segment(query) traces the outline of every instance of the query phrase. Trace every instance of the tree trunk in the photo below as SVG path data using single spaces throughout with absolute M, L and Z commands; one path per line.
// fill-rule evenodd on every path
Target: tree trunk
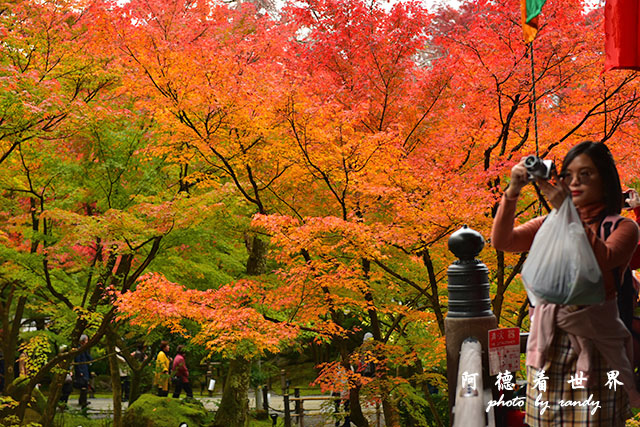
M 350 422 L 354 424 L 358 427 L 368 427 L 369 425 L 367 420 L 364 416 L 362 412 L 359 396 L 360 388 L 360 384 L 353 384 L 349 381 L 349 402 Z M 350 350 L 346 339 L 342 338 L 337 338 L 337 345 L 340 356 L 341 365 L 348 373 L 351 369 L 350 358 Z M 334 322 L 339 323 L 341 319 L 338 316 L 334 317 Z
M 53 425 L 53 422 L 61 392 L 61 389 L 67 373 L 69 369 L 70 362 L 63 363 L 62 371 L 64 372 L 54 374 L 49 389 L 49 393 L 45 410 L 40 421 L 45 426 Z
M 250 375 L 250 361 L 240 358 L 230 360 L 229 371 L 223 393 L 222 399 L 213 424 L 216 427 L 243 427 L 248 425 L 248 411 L 249 407 L 248 394 Z
M 385 378 L 381 378 L 382 402 L 383 410 L 385 421 L 385 425 L 389 427 L 400 427 L 401 425 L 399 415 L 391 400 L 391 391 L 388 383 Z
M 13 301 L 13 297 L 17 286 L 13 285 L 6 300 L 6 304 L 2 304 L 2 324 L 0 325 L 2 342 L 1 349 L 3 353 L 5 366 L 4 379 L 4 393 L 8 392 L 9 387 L 18 376 L 19 373 L 15 373 L 15 365 L 17 350 L 18 339 L 21 321 L 27 300 L 26 297 L 19 297 L 15 307 L 15 313 L 11 316 L 11 309 Z
M 223 394 L 214 422 L 214 426 L 227 427 L 240 427 L 248 425 L 248 393 L 250 381 L 250 363 L 242 358 L 231 359 L 226 382 L 224 384 Z M 246 270 L 248 275 L 260 275 L 266 271 L 266 262 L 265 258 L 267 247 L 266 243 L 260 239 L 258 235 L 245 235 L 245 242 L 249 255 L 247 262 Z
M 430 409 L 435 421 L 435 427 L 444 427 L 444 426 L 430 392 L 427 381 L 422 381 L 420 386 L 425 396 L 425 399 L 429 405 Z M 418 374 L 424 374 L 424 368 L 419 358 L 416 363 L 416 370 Z M 416 388 L 418 385 L 416 383 Z
M 349 390 L 349 395 L 350 421 L 358 427 L 369 427 L 368 420 L 364 417 L 361 406 L 359 397 L 360 391 L 361 386 L 359 384 Z
M 141 394 L 140 385 L 142 378 L 143 369 L 135 370 L 132 367 L 131 372 L 131 383 L 130 387 L 129 406 L 139 398 Z
M 141 362 L 134 358 L 133 360 L 127 359 L 129 361 L 131 381 L 130 389 L 129 402 L 129 406 L 134 402 L 140 397 L 142 393 L 141 388 L 141 384 L 145 368 L 152 362 L 153 358 L 149 357 L 145 357 Z M 125 353 L 125 359 L 127 356 Z
M 379 379 L 381 386 L 381 397 L 386 426 L 400 426 L 400 419 L 397 410 L 393 404 L 391 394 L 391 388 L 387 378 L 386 370 L 382 370 Z M 372 328 L 372 333 L 375 340 L 382 343 L 382 334 L 379 321 L 375 307 L 372 293 L 369 289 L 365 294 L 365 300 L 369 303 L 372 308 L 368 308 L 368 312 Z M 386 357 L 382 354 L 377 355 L 380 366 L 384 366 L 386 363 Z M 365 267 L 369 265 L 368 261 L 366 261 Z M 367 267 L 364 271 L 368 271 Z
M 252 235 L 246 237 L 246 245 L 249 252 L 249 258 L 248 256 L 246 271 L 248 275 L 259 275 L 266 272 L 266 261 L 265 257 L 267 249 L 267 244 L 257 235 Z
M 108 358 L 110 371 L 110 377 L 112 386 L 113 402 L 113 427 L 122 427 L 122 392 L 121 385 L 118 362 L 115 351 L 115 345 L 111 335 L 107 333 L 107 350 L 109 354 Z
M 16 360 L 15 356 L 16 352 L 16 346 L 12 342 L 6 341 L 2 346 L 2 351 L 4 356 L 5 370 L 4 376 L 5 378 L 3 394 L 8 396 L 9 392 L 9 389 L 14 380 L 17 376 L 14 369 Z

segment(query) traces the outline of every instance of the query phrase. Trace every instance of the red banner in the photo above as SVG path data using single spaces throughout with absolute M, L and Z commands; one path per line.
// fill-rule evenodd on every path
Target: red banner
M 605 8 L 605 50 L 606 54 L 605 65 L 605 71 L 613 69 L 625 69 L 640 70 L 640 34 L 639 30 L 640 12 L 640 6 L 638 0 L 607 0 Z

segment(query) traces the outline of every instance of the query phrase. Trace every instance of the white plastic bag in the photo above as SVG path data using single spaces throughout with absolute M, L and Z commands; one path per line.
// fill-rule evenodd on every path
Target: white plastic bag
M 587 305 L 601 303 L 606 298 L 601 272 L 577 211 L 570 197 L 567 197 L 559 209 L 553 209 L 537 232 L 521 274 L 527 292 L 532 305 L 538 305 L 543 300 L 550 303 L 573 305 Z

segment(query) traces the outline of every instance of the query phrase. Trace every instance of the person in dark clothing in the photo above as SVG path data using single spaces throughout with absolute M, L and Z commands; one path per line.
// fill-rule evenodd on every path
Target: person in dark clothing
M 66 404 L 68 403 L 68 399 L 73 389 L 73 377 L 71 372 L 68 372 L 65 377 L 65 379 L 62 386 L 62 393 L 59 402 L 65 403 Z
M 81 407 L 84 408 L 88 406 L 87 396 L 89 384 L 90 374 L 89 366 L 91 361 L 93 360 L 87 349 L 85 351 L 77 355 L 74 359 L 74 386 L 80 390 L 80 394 L 78 402 Z M 88 340 L 88 336 L 84 334 L 80 337 L 79 345 L 82 346 L 86 344 Z
M 131 354 L 137 361 L 141 363 L 145 361 L 148 357 L 145 351 L 146 351 L 146 345 L 143 343 L 139 343 L 136 350 L 132 353 Z
M 66 374 L 62 385 L 61 394 L 59 399 L 59 403 L 65 404 L 61 406 L 66 406 L 69 397 L 73 390 L 73 373 L 70 369 Z M 60 353 L 64 353 L 68 350 L 66 345 L 62 345 L 60 349 Z
M 173 398 L 179 398 L 182 389 L 184 389 L 188 398 L 193 398 L 192 388 L 189 379 L 189 372 L 187 368 L 184 356 L 184 345 L 178 345 L 177 349 L 177 353 L 174 359 L 172 370 L 174 375 L 177 379 L 174 386 Z

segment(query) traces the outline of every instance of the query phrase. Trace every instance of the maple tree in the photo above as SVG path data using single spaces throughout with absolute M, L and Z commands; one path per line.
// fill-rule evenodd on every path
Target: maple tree
M 0 156 L 3 190 L 10 189 L 18 180 L 15 174 L 15 166 L 27 170 L 28 154 L 42 147 L 42 141 L 65 137 L 69 130 L 62 127 L 73 121 L 79 125 L 85 108 L 103 91 L 113 83 L 114 77 L 102 59 L 88 55 L 86 31 L 83 14 L 72 12 L 73 2 L 17 2 L 3 2 L 0 14 L 0 30 L 2 34 L 1 77 L 1 93 L 2 117 L 0 121 Z M 25 309 L 29 309 L 28 298 L 33 293 L 19 289 L 18 282 L 33 279 L 23 272 L 23 276 L 20 281 L 8 280 L 3 282 L 3 337 L 3 348 L 8 367 L 7 378 L 9 383 L 14 378 L 13 363 L 21 315 Z M 43 194 L 35 194 L 39 189 L 21 187 L 16 191 L 32 192 L 33 198 L 25 197 L 21 199 L 21 208 L 33 211 L 32 226 L 34 233 L 39 233 L 46 224 L 39 224 L 37 214 Z M 30 248 L 25 242 L 21 242 L 22 249 L 35 253 L 42 238 L 38 236 L 33 240 Z M 4 239 L 12 239 L 17 236 L 3 234 Z M 15 314 L 13 318 L 8 314 L 13 305 Z M 9 219 L 15 213 L 8 207 Z
M 396 114 L 393 110 L 400 110 L 400 106 L 393 102 L 389 102 L 389 98 L 393 98 L 396 96 L 394 92 L 402 93 L 403 79 L 404 75 L 402 73 L 411 68 L 411 60 L 412 56 L 424 41 L 424 35 L 417 31 L 418 37 L 411 36 L 411 31 L 416 30 L 419 26 L 424 24 L 424 11 L 420 12 L 420 9 L 415 5 L 411 6 L 407 5 L 395 9 L 394 15 L 392 14 L 385 23 L 381 25 L 382 28 L 375 27 L 368 30 L 359 41 L 352 49 L 351 54 L 355 58 L 360 49 L 362 49 L 368 37 L 380 30 L 382 35 L 380 42 L 380 52 L 373 52 L 372 56 L 367 58 L 367 63 L 361 64 L 361 69 L 348 70 L 352 77 L 365 71 L 367 67 L 372 68 L 376 61 L 384 61 L 386 66 L 386 62 L 391 62 L 396 61 L 395 69 L 390 63 L 389 70 L 384 71 L 381 76 L 372 76 L 371 81 L 364 87 L 358 88 L 361 99 L 356 100 L 356 104 L 369 96 L 370 91 L 374 90 L 375 84 L 382 85 L 392 83 L 388 93 L 381 98 L 379 97 L 370 104 L 376 108 L 370 115 L 369 129 L 365 128 L 362 130 L 357 129 L 358 134 L 357 139 L 361 136 L 367 139 L 362 149 L 371 151 L 363 156 L 358 150 L 362 147 L 355 146 L 353 150 L 355 154 L 354 159 L 358 156 L 362 156 L 362 164 L 355 163 L 348 166 L 355 177 L 358 175 L 358 169 L 367 164 L 367 157 L 371 158 L 372 154 L 379 150 L 383 151 L 385 139 L 375 135 L 381 128 L 386 132 L 390 127 L 385 121 L 386 119 L 385 114 L 392 118 Z M 209 88 L 202 83 L 207 83 L 197 77 L 200 70 L 195 70 L 196 77 L 190 76 L 190 79 L 185 83 L 184 78 L 177 87 L 172 80 L 164 80 L 160 81 L 156 76 L 169 76 L 171 68 L 180 65 L 188 64 L 193 53 L 189 53 L 186 46 L 190 49 L 197 48 L 191 43 L 186 43 L 187 40 L 179 38 L 182 42 L 180 59 L 178 62 L 175 57 L 167 58 L 167 62 L 163 62 L 166 56 L 162 55 L 163 61 L 156 62 L 155 60 L 158 51 L 156 46 L 160 45 L 161 41 L 157 41 L 152 44 L 145 44 L 154 48 L 156 55 L 152 57 L 153 61 L 144 61 L 140 66 L 147 78 L 153 82 L 151 86 L 147 80 L 147 86 L 151 88 L 153 92 L 150 96 L 160 97 L 159 102 L 163 105 L 169 104 L 168 109 L 171 113 L 172 117 L 168 117 L 169 122 L 175 125 L 179 123 L 184 125 L 189 133 L 183 138 L 197 141 L 193 144 L 200 144 L 205 143 L 205 148 L 218 150 L 229 147 L 229 142 L 226 136 L 229 132 L 224 132 L 225 139 L 221 140 L 217 139 L 215 134 L 206 133 L 207 130 L 205 126 L 204 131 L 198 131 L 197 127 L 194 128 L 193 123 L 201 123 L 188 117 L 202 117 L 207 108 L 211 108 L 208 102 L 202 103 L 200 98 L 196 97 L 194 102 L 188 102 L 193 101 L 188 87 L 198 87 L 199 95 L 206 93 L 215 93 L 216 87 Z M 322 169 L 326 167 L 323 163 L 321 166 L 314 164 L 308 151 L 305 151 L 305 142 L 299 141 L 297 145 L 300 151 L 288 152 L 284 152 L 284 158 L 291 163 L 290 171 L 302 171 L 303 177 L 302 181 L 306 184 L 310 183 L 317 189 L 320 183 L 321 189 L 326 184 L 331 194 L 322 194 L 321 190 L 317 191 L 302 200 L 307 203 L 302 203 L 297 200 L 301 199 L 299 192 L 293 194 L 284 192 L 279 194 L 283 194 L 289 199 L 285 200 L 281 198 L 273 203 L 277 206 L 282 202 L 286 202 L 286 207 L 293 211 L 296 216 L 301 217 L 308 212 L 317 214 L 318 199 L 326 200 L 333 205 L 338 204 L 342 219 L 347 220 L 347 216 L 351 216 L 354 211 L 352 206 L 347 206 L 352 202 L 344 199 L 339 193 L 345 194 L 345 188 L 335 188 L 342 184 L 338 179 L 338 183 L 334 183 L 332 177 Z M 303 69 L 316 71 L 316 63 L 323 58 L 335 60 L 337 52 L 334 52 L 332 57 L 328 49 L 339 49 L 345 46 L 332 44 L 341 40 L 337 37 L 343 37 L 342 41 L 350 41 L 351 37 L 345 39 L 345 34 L 337 34 L 336 39 L 329 38 L 328 41 L 314 43 L 310 49 L 300 55 L 304 57 L 306 62 L 300 62 L 296 63 L 293 60 L 295 54 L 288 57 L 287 60 L 292 62 L 290 64 L 289 72 L 299 74 L 299 70 Z M 323 132 L 329 129 L 336 117 L 331 115 L 335 112 L 338 116 L 342 114 L 346 116 L 354 113 L 354 117 L 349 120 L 355 123 L 359 123 L 360 118 L 357 114 L 361 113 L 361 111 L 348 111 L 344 112 L 340 111 L 340 106 L 339 102 L 320 103 L 323 109 L 310 107 L 307 115 L 317 117 L 323 122 L 323 126 L 312 130 L 315 132 Z M 274 103 L 276 108 L 274 108 L 285 120 L 284 125 L 295 133 L 301 124 L 297 118 L 293 119 L 299 106 L 295 105 L 296 110 L 292 110 L 293 104 L 298 102 L 302 98 L 303 102 L 308 101 L 311 106 L 314 99 L 305 99 L 301 97 L 290 95 L 291 92 L 284 92 L 287 94 L 286 103 L 278 110 L 278 106 L 277 100 L 283 97 L 275 98 Z M 319 73 L 315 76 L 304 77 L 293 81 L 295 88 L 294 93 L 299 91 L 307 85 L 311 91 L 318 91 L 318 94 L 304 94 L 305 97 L 317 95 L 320 99 L 327 96 L 335 96 L 335 93 L 319 91 L 320 86 L 315 86 L 330 76 L 331 71 L 329 68 L 326 73 Z M 370 15 L 365 6 L 361 4 L 358 10 L 359 15 L 354 18 L 363 29 L 369 25 L 373 24 L 375 19 L 380 19 L 385 17 L 384 11 L 378 7 Z M 410 11 L 419 12 L 412 22 L 416 22 L 413 26 L 401 27 L 407 30 L 398 36 L 397 40 L 385 41 L 384 37 L 392 31 L 396 31 L 403 25 L 407 23 L 402 20 L 410 15 Z M 324 334 L 323 329 L 327 330 L 326 335 L 333 338 L 340 335 L 340 321 L 336 322 L 335 316 L 333 322 L 323 322 L 322 327 L 316 329 L 320 334 Z M 239 176 L 233 172 L 229 164 L 223 161 L 224 172 L 232 178 L 240 191 L 246 196 L 246 192 L 242 190 L 247 181 L 235 180 Z M 282 311 L 292 304 L 287 301 L 279 302 L 274 300 L 266 306 L 273 307 L 277 307 L 278 311 Z M 277 147 L 280 139 L 287 141 L 287 138 L 278 134 L 276 139 L 271 138 L 264 141 L 270 143 L 269 148 L 272 150 Z M 331 156 L 338 155 L 337 160 L 340 161 L 339 150 L 342 149 L 338 146 L 334 152 L 329 151 L 326 153 L 326 161 L 331 163 L 335 160 Z M 312 173 L 304 178 L 304 171 L 309 169 L 310 167 L 315 169 L 318 175 L 324 176 L 324 182 L 318 182 L 317 177 Z M 401 43 L 407 43 L 406 47 L 399 58 L 394 53 L 393 49 Z M 256 197 L 253 201 L 258 207 L 258 213 L 267 214 L 266 204 L 254 202 L 260 200 Z M 421 112 L 423 120 L 429 109 L 429 105 L 433 105 L 433 98 L 437 98 L 437 92 L 428 100 L 429 104 Z M 299 14 L 298 21 L 298 25 L 308 25 L 308 23 L 302 19 L 303 13 L 301 8 L 297 13 Z M 343 348 L 343 363 L 347 364 L 349 355 L 346 347 Z M 304 313 L 295 321 L 304 323 L 308 321 L 306 317 L 308 313 Z M 138 63 L 141 63 L 140 54 L 132 54 L 128 48 L 131 57 Z M 196 49 L 196 57 L 200 58 L 204 57 L 202 49 Z M 336 17 L 327 17 L 333 19 L 351 19 L 347 16 L 339 15 Z M 282 289 L 275 289 L 274 295 L 282 296 Z M 365 17 L 369 16 L 367 22 L 358 22 L 358 19 Z M 317 255 L 308 248 L 301 248 L 308 253 L 311 252 L 313 256 Z M 319 5 L 311 5 L 308 10 L 313 8 L 316 13 Z M 313 39 L 318 35 L 322 35 L 322 29 L 312 36 Z M 171 20 L 172 23 L 179 22 L 178 18 L 184 18 L 181 16 Z M 145 36 L 149 36 L 149 32 L 154 30 L 145 29 Z M 342 5 L 343 12 L 349 12 L 348 8 Z M 291 46 L 291 52 L 296 52 L 296 46 Z M 346 97 L 353 94 L 345 91 L 344 96 Z M 298 181 L 300 179 L 291 173 L 286 176 L 293 176 Z M 167 96 L 167 93 L 173 93 L 173 99 Z M 327 212 L 321 210 L 320 215 L 327 215 Z M 247 175 L 246 180 L 251 182 L 251 176 Z M 363 104 L 357 108 L 365 108 L 368 106 Z M 330 136 L 334 136 L 335 131 L 331 130 Z M 246 162 L 247 156 L 239 159 Z M 143 43 L 137 43 L 139 50 Z M 371 294 L 369 292 L 367 298 L 372 299 Z M 164 67 L 160 72 L 158 65 Z M 379 118 L 373 117 L 377 114 L 381 114 Z M 219 61 L 219 55 L 216 55 L 216 61 Z M 222 160 L 220 155 L 216 154 L 219 160 Z M 419 103 L 418 106 L 424 106 L 424 103 Z M 201 83 L 198 85 L 193 83 L 194 81 Z M 366 283 L 369 280 L 365 279 L 362 283 Z M 297 11 L 291 10 L 292 15 Z M 337 328 L 337 335 L 333 330 Z M 354 409 L 360 405 L 353 405 Z M 375 319 L 375 314 L 372 310 L 372 314 Z M 319 313 L 310 313 L 318 316 Z M 328 4 L 324 7 L 331 8 Z M 413 122 L 414 128 L 418 127 Z M 358 129 L 363 127 L 358 124 Z M 175 28 L 180 27 L 176 23 Z M 431 298 L 437 300 L 437 296 Z M 359 33 L 355 30 L 354 35 Z M 398 72 L 398 76 L 393 74 Z M 382 110 L 377 106 L 382 106 Z M 340 283 L 344 284 L 344 279 Z M 334 27 L 339 28 L 338 24 Z M 192 13 L 190 10 L 186 13 Z M 420 119 L 415 121 L 419 123 Z M 306 128 L 301 130 L 305 132 Z M 436 304 L 439 310 L 439 304 Z M 357 403 L 357 397 L 354 398 Z M 220 52 L 219 48 L 216 53 Z M 177 33 L 174 37 L 178 37 Z M 383 100 L 386 96 L 387 100 Z M 365 110 L 363 114 L 367 114 Z M 320 204 L 320 208 L 324 207 Z M 334 292 L 330 290 L 328 293 Z M 362 304 L 359 300 L 358 304 Z M 417 84 L 418 88 L 421 85 Z M 313 126 L 308 127 L 313 129 Z M 407 143 L 412 143 L 408 140 Z M 372 166 L 375 163 L 371 162 Z M 144 307 L 139 308 L 144 310 Z M 277 131 L 280 129 L 273 129 Z M 206 150 L 199 150 L 203 152 Z M 383 163 L 376 163 L 380 165 Z M 390 408 L 388 404 L 386 407 Z M 164 54 L 164 52 L 159 53 Z
M 11 36 L 3 46 L 13 54 L 2 57 L 11 62 L 2 69 L 10 74 L 1 81 L 7 86 L 3 125 L 20 130 L 12 133 L 8 129 L 3 142 L 0 195 L 3 223 L 0 232 L 2 259 L 1 272 L 2 348 L 7 368 L 5 391 L 11 395 L 15 375 L 13 368 L 21 323 L 25 316 L 48 320 L 45 330 L 30 340 L 48 336 L 56 343 L 70 343 L 74 349 L 58 353 L 51 342 L 45 345 L 47 357 L 31 370 L 24 393 L 18 400 L 15 412 L 22 419 L 34 387 L 49 375 L 53 376 L 43 421 L 50 425 L 56 407 L 61 383 L 75 354 L 97 343 L 108 330 L 115 316 L 109 289 L 125 290 L 132 286 L 159 253 L 170 246 L 163 239 L 206 221 L 215 210 L 223 205 L 224 193 L 216 193 L 216 188 L 192 197 L 180 192 L 178 166 L 161 158 L 148 155 L 148 145 L 161 136 L 150 117 L 122 89 L 120 71 L 109 58 L 86 47 L 95 34 L 92 30 L 94 12 L 80 4 L 69 2 L 20 2 L 12 12 L 3 15 L 3 24 Z M 82 332 L 92 336 L 85 347 L 75 348 Z
M 81 22 L 82 16 L 71 12 L 71 2 L 50 3 L 8 2 L 3 4 L 0 16 L 0 26 L 3 36 L 1 62 L 2 84 L 2 118 L 0 122 L 0 158 L 3 190 L 3 203 L 5 222 L 1 235 L 3 240 L 2 320 L 3 350 L 7 367 L 5 386 L 9 387 L 14 377 L 13 364 L 22 314 L 38 303 L 29 297 L 41 298 L 37 291 L 28 287 L 36 278 L 28 269 L 22 270 L 14 263 L 5 261 L 18 258 L 18 265 L 30 258 L 23 253 L 37 254 L 47 234 L 47 222 L 39 220 L 38 215 L 45 197 L 43 188 L 34 187 L 30 175 L 28 185 L 17 185 L 20 175 L 34 173 L 32 168 L 40 167 L 31 163 L 31 154 L 41 148 L 43 139 L 62 137 L 62 124 L 78 118 L 83 110 L 111 81 L 111 76 L 100 61 L 82 54 L 86 51 L 85 30 Z M 29 223 L 31 238 L 22 241 L 16 225 Z M 9 241 L 8 250 L 3 244 Z M 19 203 L 7 203 L 11 199 Z
M 378 357 L 400 357 L 393 330 L 408 314 L 418 325 L 421 320 L 430 323 L 441 312 L 437 294 L 431 294 L 411 279 L 410 297 L 382 272 L 375 272 L 372 264 L 381 265 L 391 274 L 402 275 L 395 265 L 382 261 L 384 248 L 375 229 L 390 219 L 384 203 L 377 204 L 387 182 L 383 170 L 401 168 L 400 157 L 411 150 L 445 84 L 435 76 L 425 85 L 426 69 L 419 69 L 413 57 L 426 43 L 427 12 L 415 3 L 397 4 L 387 13 L 379 4 L 318 2 L 310 2 L 287 10 L 299 26 L 310 30 L 293 50 L 296 56 L 292 61 L 297 89 L 291 96 L 284 118 L 289 127 L 289 137 L 316 188 L 315 198 L 325 202 L 305 210 L 297 217 L 261 217 L 255 222 L 274 234 L 271 242 L 284 249 L 279 261 L 291 265 L 291 270 L 283 274 L 291 299 L 280 302 L 281 308 L 295 314 L 298 321 L 313 324 L 324 338 L 341 347 L 341 364 L 348 370 L 351 363 L 350 350 L 341 344 L 350 333 L 346 328 L 345 318 L 352 318 L 371 328 L 377 342 L 390 345 L 378 348 Z M 378 382 L 386 418 L 392 425 L 397 416 L 389 399 L 396 384 L 387 380 L 385 369 L 380 369 Z M 358 398 L 359 386 L 356 380 L 350 390 L 352 417 L 356 423 L 364 423 Z M 419 298 L 412 291 L 435 302 L 436 311 L 418 313 L 411 305 L 402 307 L 408 300 L 417 305 Z M 430 337 L 437 336 L 438 332 L 431 330 Z
M 0 122 L 0 165 L 23 144 L 38 136 L 53 137 L 60 128 L 61 123 L 82 114 L 82 109 L 106 88 L 113 84 L 114 78 L 104 60 L 91 54 L 86 35 L 85 14 L 73 10 L 75 1 L 56 1 L 42 2 L 12 1 L 3 2 L 0 12 L 0 31 L 2 35 L 0 79 L 2 115 Z
M 426 411 L 439 415 L 426 385 L 443 383 L 446 268 L 454 259 L 445 246 L 449 234 L 465 223 L 487 236 L 509 168 L 524 155 L 535 152 L 559 162 L 567 148 L 582 139 L 606 140 L 617 158 L 624 181 L 635 181 L 638 95 L 636 73 L 602 74 L 602 9 L 585 12 L 581 1 L 548 0 L 534 51 L 522 43 L 518 2 L 467 1 L 456 10 L 444 8 L 430 15 L 417 1 L 384 6 L 377 2 L 313 0 L 288 5 L 272 18 L 246 4 L 233 8 L 213 2 L 153 0 L 126 3 L 16 2 L 15 14 L 3 12 L 0 30 L 8 34 L 3 60 L 0 181 L 3 224 L 0 229 L 3 353 L 14 354 L 20 320 L 26 312 L 51 317 L 57 334 L 74 344 L 83 330 L 93 331 L 91 345 L 106 334 L 109 349 L 119 345 L 118 327 L 167 328 L 231 360 L 231 380 L 215 420 L 220 426 L 245 420 L 249 360 L 283 350 L 297 340 L 310 339 L 335 346 L 340 358 L 322 366 L 318 382 L 328 390 L 345 381 L 350 389 L 352 422 L 367 425 L 360 408 L 361 397 L 382 402 L 388 425 L 399 425 L 401 416 L 422 420 Z M 493 309 L 503 325 L 526 325 L 526 297 L 516 277 L 525 257 L 487 250 L 480 255 L 492 272 Z M 246 241 L 247 263 L 217 257 L 216 240 L 221 236 L 237 249 Z M 31 388 L 56 365 L 68 367 L 74 351 L 48 358 L 29 381 Z M 522 199 L 521 220 L 539 214 L 538 196 L 532 192 Z M 362 360 L 376 361 L 377 373 L 370 379 L 359 370 Z M 373 333 L 373 343 L 358 343 L 365 329 Z M 532 53 L 536 94 L 534 115 L 531 69 Z M 119 318 L 109 305 L 117 297 Z M 228 261 L 235 267 L 222 274 Z
M 202 3 L 193 8 L 193 3 L 180 1 L 166 2 L 131 2 L 123 6 L 120 14 L 123 18 L 115 24 L 103 26 L 109 34 L 102 39 L 116 42 L 103 47 L 116 52 L 127 70 L 125 77 L 127 84 L 141 99 L 140 105 L 152 112 L 159 128 L 171 135 L 153 149 L 153 154 L 164 156 L 181 165 L 181 187 L 187 191 L 212 185 L 232 186 L 257 212 L 266 213 L 287 203 L 277 198 L 284 192 L 278 188 L 279 182 L 290 166 L 285 160 L 280 138 L 274 138 L 274 110 L 265 106 L 265 101 L 272 102 L 278 95 L 277 89 L 283 68 L 277 61 L 284 44 L 278 42 L 286 39 L 287 32 L 266 17 L 260 18 L 248 4 L 233 10 L 224 5 Z M 229 387 L 239 387 L 241 391 L 226 390 L 216 419 L 220 425 L 241 423 L 236 417 L 246 417 L 247 407 L 246 402 L 237 410 L 237 395 L 247 394 L 248 381 L 228 381 Z M 265 244 L 261 237 L 247 230 L 247 246 L 250 253 L 246 268 L 249 275 L 263 273 Z M 238 360 L 232 363 L 232 370 L 248 371 L 249 364 L 242 359 L 253 355 L 239 351 L 235 356 Z M 231 419 L 223 419 L 225 411 Z
M 369 52 L 376 58 L 377 39 L 366 31 L 376 27 L 364 24 L 363 34 L 373 39 L 372 47 L 359 43 L 357 24 L 346 25 L 339 5 L 325 16 L 320 2 L 312 3 L 309 21 L 319 20 L 320 34 L 309 35 L 310 64 L 319 86 L 301 85 L 320 95 L 299 109 L 310 114 L 297 114 L 293 100 L 288 118 L 293 136 L 313 177 L 327 187 L 320 200 L 332 200 L 335 210 L 318 218 L 260 217 L 256 221 L 274 234 L 273 243 L 284 250 L 281 261 L 292 265 L 284 276 L 291 284 L 291 295 L 321 294 L 307 304 L 322 318 L 321 303 L 370 312 L 369 324 L 377 341 L 383 343 L 392 336 L 397 344 L 406 327 L 417 325 L 416 314 L 427 324 L 435 319 L 442 325 L 441 296 L 448 256 L 444 247 L 446 236 L 465 222 L 487 235 L 499 192 L 502 174 L 525 154 L 535 152 L 529 60 L 521 35 L 517 6 L 480 1 L 467 3 L 459 12 L 444 11 L 431 26 L 433 49 L 443 54 L 423 73 L 414 63 L 403 83 L 420 81 L 421 87 L 394 86 L 392 77 L 403 76 L 395 67 L 387 76 L 385 67 L 399 62 L 374 62 L 374 67 L 357 69 Z M 603 81 L 599 76 L 603 58 L 598 46 L 601 11 L 584 15 L 581 2 L 549 5 L 549 26 L 540 38 L 535 70 L 541 128 L 541 154 L 558 156 L 578 139 L 589 138 L 606 141 L 627 156 L 633 138 L 617 132 L 621 127 L 633 133 L 639 99 L 635 92 L 635 74 L 617 75 Z M 521 322 L 525 306 L 523 288 L 507 291 L 524 259 L 524 255 L 507 260 L 501 252 L 487 261 L 495 275 L 494 313 L 505 322 Z M 379 146 L 362 143 L 357 131 L 374 133 L 383 142 Z M 433 330 L 426 341 L 408 342 L 403 357 L 433 339 Z M 336 36 L 335 54 L 322 50 L 320 41 Z M 394 116 L 390 100 L 400 103 L 398 116 L 386 126 L 383 119 Z M 370 75 L 380 75 L 381 84 L 367 88 Z M 376 315 L 383 319 L 386 334 L 376 331 Z M 403 303 L 384 307 L 387 296 Z M 324 329 L 331 333 L 339 329 L 338 321 Z M 358 23 L 353 7 L 348 8 L 349 18 Z M 396 387 L 391 385 L 381 393 L 384 399 Z M 359 292 L 364 297 L 359 308 L 354 302 Z M 384 411 L 387 419 L 394 420 L 388 404 Z M 368 295 L 366 286 L 383 285 Z M 445 20 L 453 14 L 457 19 L 456 26 Z M 426 304 L 414 313 L 409 310 L 419 303 Z M 397 54 L 404 50 L 396 46 L 388 51 Z M 368 96 L 364 101 L 358 97 L 360 89 Z M 402 89 L 408 100 L 401 103 Z M 351 47 L 359 55 L 349 55 Z M 524 215 L 534 215 L 531 208 Z M 391 349 L 380 354 L 393 354 Z
M 469 2 L 458 12 L 444 9 L 426 34 L 427 15 L 415 4 L 400 4 L 387 13 L 376 5 L 330 2 L 309 2 L 283 11 L 304 37 L 290 44 L 285 57 L 291 86 L 284 86 L 286 105 L 281 95 L 271 98 L 282 120 L 276 140 L 270 138 L 261 149 L 279 147 L 277 137 L 288 141 L 289 151 L 282 152 L 291 166 L 278 183 L 291 179 L 304 183 L 309 195 L 283 193 L 287 207 L 275 215 L 259 209 L 254 225 L 268 231 L 278 254 L 281 284 L 265 294 L 261 308 L 317 333 L 317 339 L 330 341 L 340 348 L 343 368 L 354 361 L 344 338 L 355 332 L 344 328 L 346 317 L 372 329 L 380 346 L 381 366 L 405 364 L 418 368 L 438 366 L 443 356 L 445 269 L 451 259 L 444 246 L 447 235 L 465 222 L 487 235 L 503 172 L 524 153 L 534 151 L 530 77 L 526 47 L 521 42 L 517 8 L 485 2 Z M 541 110 L 538 120 L 558 127 L 546 126 L 539 139 L 553 142 L 542 149 L 560 153 L 575 137 L 601 133 L 603 116 L 608 117 L 607 138 L 634 118 L 633 76 L 622 76 L 605 83 L 594 77 L 602 59 L 592 41 L 597 37 L 597 14 L 583 16 L 579 1 L 569 7 L 549 6 L 555 42 L 537 51 L 539 103 L 563 100 L 562 108 Z M 496 273 L 495 314 L 510 322 L 523 310 L 524 293 L 507 290 L 524 258 L 512 262 L 499 253 L 487 262 Z M 407 398 L 406 378 L 392 377 L 382 368 L 378 379 L 367 385 L 383 397 L 386 417 L 393 422 L 398 399 Z M 423 49 L 428 40 L 439 59 L 425 59 Z M 353 413 L 359 408 L 357 393 L 351 393 Z M 352 381 L 352 391 L 357 391 L 359 379 Z M 433 360 L 425 359 L 424 354 L 436 354 Z M 607 97 L 606 105 L 596 94 Z

